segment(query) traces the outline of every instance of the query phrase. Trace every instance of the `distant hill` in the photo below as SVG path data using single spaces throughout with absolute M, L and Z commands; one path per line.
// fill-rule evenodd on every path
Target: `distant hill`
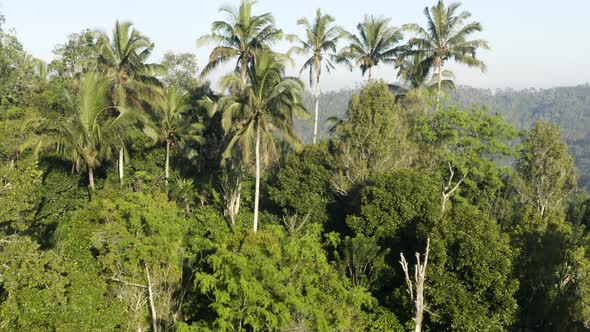
M 480 105 L 487 105 L 490 111 L 503 114 L 507 120 L 520 129 L 529 128 L 535 121 L 540 119 L 552 121 L 560 125 L 563 136 L 576 158 L 576 164 L 579 170 L 580 180 L 580 186 L 590 190 L 590 85 L 584 85 L 546 89 L 528 89 L 524 90 L 504 89 L 497 90 L 479 89 L 465 86 L 461 86 L 450 95 L 450 102 L 465 108 Z M 323 94 L 320 103 L 320 137 L 327 137 L 329 127 L 324 120 L 334 116 L 343 118 L 352 95 L 358 90 L 348 89 Z M 307 143 L 312 140 L 312 119 L 297 122 L 297 127 Z M 313 96 L 309 93 L 305 98 L 305 103 L 309 110 L 313 111 Z
M 322 138 L 328 137 L 329 133 L 329 126 L 326 122 L 329 118 L 335 116 L 341 118 L 343 118 L 348 107 L 348 105 L 354 93 L 359 91 L 356 89 L 344 89 L 342 90 L 322 93 L 320 102 L 319 137 Z M 313 135 L 313 113 L 315 109 L 314 98 L 312 94 L 308 92 L 304 97 L 304 104 L 312 116 L 309 119 L 296 122 L 296 128 L 303 138 L 306 143 L 311 143 Z

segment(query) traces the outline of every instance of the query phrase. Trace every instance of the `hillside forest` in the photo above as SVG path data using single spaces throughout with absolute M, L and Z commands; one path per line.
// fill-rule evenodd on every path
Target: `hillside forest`
M 131 22 L 115 21 L 110 32 L 87 30 L 73 33 L 54 49 L 54 59 L 48 63 L 34 58 L 0 16 L 0 331 L 590 331 L 590 229 L 590 156 L 587 146 L 590 87 L 584 86 L 538 90 L 480 90 L 459 85 L 447 64 L 487 69 L 477 54 L 490 45 L 477 37 L 484 27 L 459 3 L 433 0 L 420 22 L 394 22 L 383 16 L 365 15 L 355 27 L 340 27 L 337 20 L 319 8 L 297 22 L 304 32 L 297 36 L 281 29 L 274 16 L 253 0 L 236 0 L 222 8 L 210 31 L 195 31 L 195 43 L 211 52 L 209 58 L 199 60 L 191 53 L 166 53 L 159 63 L 152 59 L 157 46 Z M 333 70 L 353 70 L 364 80 L 356 89 L 322 93 L 322 79 Z M 385 81 L 372 78 L 375 67 L 391 68 L 391 78 Z M 208 82 L 212 71 L 228 67 L 217 88 Z M 295 57 L 304 58 L 299 77 L 287 75 Z M 276 44 L 288 41 L 290 48 L 280 51 Z
M 578 179 L 579 187 L 588 191 L 590 184 L 590 152 L 588 148 L 590 141 L 587 130 L 590 126 L 590 86 L 586 84 L 577 86 L 552 88 L 548 89 L 527 89 L 523 90 L 505 89 L 494 90 L 473 88 L 466 86 L 460 86 L 448 91 L 443 102 L 461 108 L 485 107 L 487 113 L 500 113 L 506 121 L 519 130 L 527 130 L 532 128 L 535 122 L 540 120 L 558 124 L 561 130 L 561 136 L 575 158 L 575 162 L 578 170 Z M 323 138 L 330 138 L 330 118 L 345 118 L 346 111 L 353 94 L 358 93 L 359 89 L 350 88 L 341 90 L 322 93 L 320 101 L 321 114 L 319 135 Z M 309 119 L 298 119 L 295 124 L 306 143 L 312 141 L 312 129 Z M 311 94 L 307 93 L 304 98 L 304 104 L 311 108 L 313 100 Z M 398 91 L 393 90 L 394 95 Z

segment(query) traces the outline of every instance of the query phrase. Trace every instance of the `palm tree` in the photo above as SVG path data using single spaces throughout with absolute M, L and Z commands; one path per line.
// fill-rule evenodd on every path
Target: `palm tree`
M 249 84 L 245 84 L 241 77 L 235 73 L 223 78 L 222 85 L 225 90 L 242 91 L 237 95 L 230 95 L 222 98 L 219 105 L 222 105 L 223 117 L 222 122 L 227 131 L 229 126 L 235 128 L 233 136 L 224 153 L 224 158 L 230 158 L 235 152 L 234 148 L 239 148 L 245 161 L 249 161 L 252 142 L 254 143 L 255 169 L 254 223 L 253 228 L 256 233 L 258 226 L 258 219 L 261 169 L 262 157 L 266 164 L 277 155 L 275 140 L 277 136 L 294 146 L 299 147 L 301 142 L 293 127 L 293 116 L 307 114 L 301 102 L 304 91 L 303 83 L 299 79 L 285 76 L 285 68 L 286 56 L 269 52 L 255 53 L 255 60 L 249 65 L 248 76 Z
M 141 99 L 153 94 L 154 88 L 161 85 L 155 75 L 161 70 L 160 65 L 146 63 L 154 47 L 150 39 L 134 29 L 132 23 L 117 21 L 113 32 L 112 41 L 106 34 L 102 34 L 99 41 L 100 49 L 99 63 L 106 76 L 113 77 L 114 83 L 112 91 L 112 100 L 120 113 L 142 110 Z M 124 161 L 125 145 L 122 139 L 120 144 L 118 166 L 119 178 L 122 183 L 124 173 Z
M 152 121 L 154 129 L 156 130 L 158 139 L 165 147 L 165 174 L 166 184 L 168 184 L 170 168 L 170 153 L 171 147 L 175 146 L 191 150 L 189 144 L 193 142 L 203 143 L 204 139 L 200 134 L 204 127 L 202 124 L 190 121 L 187 117 L 187 112 L 192 109 L 189 98 L 191 96 L 186 92 L 173 88 L 161 89 L 158 94 L 154 99 L 152 105 Z
M 215 21 L 212 25 L 212 30 L 210 34 L 200 37 L 197 43 L 199 46 L 211 42 L 218 44 L 210 54 L 209 62 L 203 69 L 201 76 L 205 76 L 220 64 L 228 61 L 233 58 L 237 58 L 236 65 L 236 71 L 240 72 L 241 77 L 244 81 L 247 77 L 248 64 L 253 60 L 254 52 L 269 49 L 270 45 L 282 38 L 282 30 L 278 29 L 274 26 L 274 19 L 271 13 L 265 13 L 261 15 L 252 16 L 252 6 L 257 2 L 252 0 L 242 0 L 241 4 L 238 10 L 230 7 L 221 7 L 220 11 L 227 14 L 227 21 Z
M 48 67 L 47 63 L 40 59 L 34 59 L 35 69 L 35 78 L 40 82 L 47 82 L 49 77 L 48 72 Z
M 41 123 L 36 128 L 42 127 L 46 134 L 37 137 L 25 143 L 24 147 L 36 146 L 36 152 L 43 150 L 53 150 L 74 163 L 74 167 L 78 170 L 84 165 L 88 173 L 89 187 L 93 192 L 95 188 L 94 177 L 94 171 L 102 162 L 111 158 L 115 147 L 113 139 L 116 135 L 119 126 L 126 121 L 124 114 L 116 118 L 108 116 L 108 112 L 111 108 L 108 93 L 114 83 L 111 79 L 92 72 L 86 74 L 81 80 L 75 104 L 75 112 L 64 121 L 57 122 L 51 119 L 41 119 Z
M 378 66 L 380 62 L 391 64 L 395 63 L 396 55 L 403 49 L 396 45 L 404 38 L 400 30 L 389 25 L 390 20 L 383 17 L 365 16 L 364 21 L 357 25 L 358 35 L 348 33 L 346 37 L 350 44 L 340 51 L 337 57 L 337 61 L 346 64 L 351 70 L 355 67 L 360 67 L 362 75 L 368 72 L 368 78 L 371 79 L 373 66 Z
M 310 56 L 301 68 L 300 75 L 304 70 L 309 70 L 309 83 L 312 88 L 314 81 L 313 75 L 315 72 L 315 82 L 316 86 L 315 95 L 315 108 L 313 134 L 313 144 L 317 142 L 319 114 L 320 84 L 320 78 L 323 65 L 328 73 L 334 68 L 327 52 L 336 52 L 336 43 L 342 35 L 342 29 L 332 25 L 334 18 L 329 15 L 322 15 L 321 10 L 317 8 L 315 20 L 312 25 L 307 18 L 302 18 L 297 21 L 297 24 L 305 27 L 306 31 L 305 41 L 296 36 L 290 37 L 294 40 L 301 46 L 292 47 L 291 51 L 298 54 L 309 54 Z
M 231 152 L 231 156 L 225 155 L 220 162 L 223 169 L 223 180 L 220 188 L 225 203 L 224 216 L 228 217 L 233 225 L 239 212 L 241 205 L 241 190 L 245 166 L 245 160 L 249 158 L 250 152 L 248 145 L 241 149 L 235 149 Z M 227 145 L 232 139 L 244 120 L 247 116 L 246 102 L 242 91 L 232 86 L 232 91 L 233 95 L 228 95 L 217 99 L 213 99 L 208 96 L 204 97 L 197 103 L 207 110 L 210 117 L 213 118 L 216 113 L 221 113 L 221 125 L 224 131 L 223 144 Z M 242 84 L 237 86 L 241 88 L 245 85 Z
M 461 3 L 452 3 L 447 7 L 442 0 L 438 0 L 437 5 L 424 9 L 424 14 L 427 19 L 427 28 L 423 28 L 415 24 L 406 25 L 408 29 L 413 31 L 418 35 L 410 40 L 407 46 L 422 54 L 424 58 L 422 62 L 425 68 L 434 68 L 437 75 L 437 88 L 436 111 L 440 106 L 440 97 L 443 81 L 443 68 L 447 60 L 453 60 L 458 63 L 479 68 L 484 72 L 486 68 L 484 63 L 476 57 L 476 51 L 481 48 L 489 49 L 488 43 L 482 39 L 468 40 L 469 35 L 483 30 L 481 24 L 477 22 L 466 23 L 465 20 L 471 17 L 471 13 L 464 11 L 457 13 Z
M 425 89 L 431 91 L 436 90 L 438 85 L 438 75 L 430 75 L 431 69 L 426 66 L 424 62 L 424 56 L 420 53 L 413 53 L 402 57 L 397 62 L 396 67 L 398 70 L 398 77 L 411 89 Z M 441 85 L 444 89 L 451 90 L 455 88 L 453 71 L 447 70 L 443 70 L 442 75 L 443 80 L 442 80 Z M 400 87 L 396 86 L 397 89 L 407 91 L 407 87 Z

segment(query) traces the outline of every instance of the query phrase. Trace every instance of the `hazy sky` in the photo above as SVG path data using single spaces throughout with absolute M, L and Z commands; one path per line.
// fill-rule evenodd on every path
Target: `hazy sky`
M 590 27 L 588 19 L 590 12 L 590 0 L 463 0 L 463 8 L 472 12 L 473 18 L 483 23 L 484 31 L 477 36 L 488 40 L 493 50 L 481 52 L 480 57 L 488 64 L 488 71 L 483 74 L 475 69 L 450 66 L 456 74 L 458 84 L 487 88 L 513 87 L 518 89 L 531 87 L 542 88 L 564 85 L 582 84 L 590 81 Z M 31 54 L 45 60 L 51 60 L 54 46 L 66 40 L 67 35 L 88 28 L 110 32 L 116 19 L 132 21 L 142 33 L 150 37 L 157 44 L 153 60 L 157 62 L 166 51 L 197 53 L 200 68 L 206 63 L 209 47 L 197 49 L 195 41 L 199 36 L 208 33 L 212 20 L 224 18 L 218 11 L 220 6 L 226 4 L 238 4 L 239 0 L 222 1 L 154 0 L 0 0 L 0 10 L 6 17 L 6 27 L 15 29 L 19 38 Z M 292 1 L 260 0 L 254 9 L 258 13 L 270 11 L 275 15 L 278 26 L 288 33 L 300 33 L 301 29 L 295 25 L 296 20 L 303 16 L 311 17 L 318 7 L 335 17 L 338 24 L 352 31 L 365 13 L 391 17 L 393 24 L 398 26 L 410 22 L 424 24 L 423 7 L 434 4 L 436 0 L 373 0 L 353 1 L 331 0 L 298 0 Z M 339 68 L 324 80 L 324 90 L 356 86 L 362 79 L 359 71 L 350 72 L 344 68 Z M 393 67 L 381 65 L 373 75 L 391 81 L 396 80 Z M 211 74 L 210 80 L 214 81 L 228 68 L 223 68 Z M 288 45 L 280 44 L 277 48 L 285 50 Z

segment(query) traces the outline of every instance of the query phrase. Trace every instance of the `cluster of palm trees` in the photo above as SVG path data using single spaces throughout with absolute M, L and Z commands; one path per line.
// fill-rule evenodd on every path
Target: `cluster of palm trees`
M 170 153 L 171 146 L 181 147 L 190 141 L 202 142 L 201 125 L 186 123 L 184 116 L 192 108 L 186 92 L 163 86 L 157 78 L 163 69 L 159 64 L 146 63 L 155 45 L 150 40 L 135 29 L 131 23 L 117 21 L 111 38 L 106 34 L 101 34 L 98 40 L 99 55 L 95 62 L 91 62 L 82 70 L 83 74 L 77 83 L 77 94 L 70 98 L 73 112 L 67 119 L 58 121 L 45 118 L 31 120 L 30 124 L 43 133 L 26 142 L 22 148 L 34 147 L 36 151 L 56 151 L 75 165 L 77 169 L 86 168 L 91 192 L 95 189 L 94 170 L 104 162 L 116 158 L 119 180 L 123 183 L 125 161 L 128 157 L 129 135 L 132 129 L 141 129 L 149 136 L 161 143 L 166 150 L 165 169 L 166 183 L 169 177 Z
M 424 12 L 427 22 L 425 29 L 416 24 L 407 24 L 399 28 L 391 26 L 389 19 L 371 16 L 365 16 L 364 21 L 357 25 L 357 34 L 344 32 L 342 36 L 350 43 L 334 56 L 337 61 L 347 64 L 351 69 L 355 66 L 360 68 L 363 75 L 367 72 L 371 80 L 371 69 L 381 63 L 393 64 L 398 71 L 397 76 L 408 83 L 412 89 L 436 86 L 436 110 L 439 110 L 441 93 L 443 85 L 452 86 L 453 73 L 444 70 L 445 65 L 449 60 L 485 71 L 485 65 L 475 54 L 480 49 L 489 49 L 488 43 L 481 39 L 469 39 L 469 35 L 483 30 L 479 22 L 465 22 L 471 17 L 471 13 L 464 11 L 459 12 L 460 3 L 452 3 L 446 7 L 443 0 L 439 0 L 435 6 L 425 8 Z M 401 44 L 405 31 L 415 34 L 406 44 Z M 431 73 L 435 75 L 435 85 L 430 78 Z
M 237 172 L 226 208 L 227 214 L 233 222 L 239 208 L 242 174 L 254 154 L 255 191 L 254 200 L 254 231 L 258 229 L 261 167 L 278 158 L 278 144 L 296 149 L 302 145 L 293 127 L 293 116 L 308 116 L 302 103 L 305 87 L 300 79 L 285 75 L 292 54 L 305 55 L 306 59 L 299 74 L 308 71 L 310 88 L 315 84 L 315 107 L 313 142 L 317 142 L 321 74 L 335 69 L 335 63 L 343 63 L 351 69 L 358 68 L 371 79 L 372 69 L 382 63 L 394 65 L 398 70 L 398 75 L 416 89 L 428 84 L 437 87 L 436 106 L 438 110 L 441 90 L 449 75 L 443 68 L 449 60 L 485 69 L 484 65 L 476 56 L 477 49 L 489 47 L 485 41 L 467 39 L 471 34 L 482 29 L 480 23 L 466 23 L 470 15 L 467 11 L 458 12 L 459 3 L 445 5 L 442 0 L 424 11 L 427 18 L 426 29 L 412 23 L 396 29 L 387 18 L 367 16 L 358 24 L 356 33 L 350 33 L 335 24 L 334 18 L 318 9 L 312 21 L 302 18 L 296 22 L 306 30 L 304 36 L 286 35 L 276 25 L 271 13 L 253 14 L 254 0 L 241 0 L 239 8 L 224 7 L 220 9 L 228 19 L 213 22 L 211 32 L 198 40 L 198 45 L 215 44 L 201 75 L 205 76 L 221 64 L 235 60 L 235 69 L 221 79 L 223 96 L 216 98 L 205 97 L 199 103 L 213 114 L 219 111 L 227 143 L 223 156 L 224 163 Z M 189 148 L 188 142 L 202 143 L 203 125 L 189 122 L 185 115 L 192 107 L 186 92 L 163 85 L 157 78 L 164 68 L 158 64 L 147 63 L 155 44 L 126 22 L 117 22 L 111 37 L 102 33 L 99 38 L 99 55 L 96 63 L 84 69 L 85 74 L 80 80 L 72 117 L 62 122 L 42 121 L 46 134 L 28 143 L 40 149 L 55 149 L 76 165 L 87 169 L 90 189 L 94 191 L 94 170 L 106 160 L 116 160 L 119 180 L 123 183 L 125 162 L 128 158 L 129 134 L 131 129 L 139 129 L 160 143 L 165 150 L 165 175 L 167 184 L 170 172 L 170 151 L 172 147 Z M 296 44 L 285 55 L 272 50 L 273 45 L 285 37 Z M 416 33 L 406 44 L 402 44 L 405 30 Z M 345 41 L 346 45 L 338 50 L 339 41 Z M 436 84 L 429 83 L 432 75 Z
M 389 19 L 381 17 L 365 16 L 363 21 L 356 26 L 357 34 L 348 32 L 334 24 L 335 20 L 332 16 L 324 14 L 318 9 L 312 22 L 304 17 L 296 22 L 305 28 L 305 36 L 287 35 L 287 39 L 298 44 L 287 53 L 308 56 L 299 72 L 309 71 L 310 88 L 315 84 L 315 105 L 313 143 L 317 142 L 319 116 L 320 80 L 323 68 L 328 72 L 335 68 L 334 63 L 342 63 L 351 69 L 358 67 L 363 75 L 368 74 L 368 78 L 372 79 L 372 69 L 382 63 L 395 65 L 398 70 L 398 77 L 407 82 L 411 88 L 436 87 L 436 110 L 439 108 L 441 92 L 444 86 L 452 87 L 452 73 L 443 69 L 448 60 L 485 70 L 485 64 L 476 57 L 476 50 L 489 48 L 487 42 L 480 39 L 468 39 L 471 34 L 482 30 L 481 24 L 476 22 L 466 22 L 472 15 L 466 11 L 459 12 L 460 3 L 453 3 L 447 6 L 440 0 L 435 6 L 423 9 L 427 22 L 425 29 L 416 24 L 406 24 L 399 28 L 392 26 Z M 254 53 L 269 50 L 271 45 L 283 37 L 283 32 L 274 26 L 274 20 L 271 14 L 252 15 L 252 7 L 256 1 L 250 0 L 243 0 L 238 10 L 222 6 L 221 11 L 229 14 L 227 21 L 215 21 L 212 25 L 212 33 L 199 39 L 199 44 L 213 42 L 217 44 L 210 55 L 209 62 L 201 74 L 206 75 L 221 63 L 235 59 L 237 64 L 236 69 L 241 75 L 242 80 L 247 80 L 248 63 L 254 61 Z M 402 44 L 404 31 L 414 32 L 414 37 L 410 38 L 406 44 Z M 342 39 L 348 44 L 337 52 L 337 43 Z M 434 73 L 434 79 L 429 78 Z
M 465 22 L 472 15 L 466 11 L 458 12 L 460 4 L 454 3 L 447 6 L 440 0 L 434 7 L 424 9 L 428 27 L 422 28 L 414 23 L 397 28 L 392 26 L 389 19 L 366 15 L 364 21 L 358 24 L 356 34 L 348 32 L 336 25 L 333 16 L 323 14 L 319 8 L 312 21 L 302 18 L 296 22 L 305 29 L 305 36 L 286 35 L 288 40 L 297 44 L 284 55 L 272 50 L 272 45 L 283 38 L 283 31 L 277 28 L 271 12 L 255 16 L 252 11 L 255 0 L 242 0 L 238 9 L 223 7 L 219 10 L 227 15 L 227 20 L 213 22 L 211 33 L 198 39 L 198 45 L 215 43 L 208 62 L 201 75 L 205 76 L 221 64 L 230 61 L 236 61 L 235 71 L 224 77 L 221 86 L 227 95 L 215 102 L 209 99 L 203 102 L 212 110 L 222 112 L 224 130 L 232 137 L 223 156 L 231 162 L 238 163 L 248 162 L 254 145 L 256 180 L 254 202 L 254 231 L 257 231 L 261 162 L 276 155 L 275 140 L 279 137 L 285 142 L 297 146 L 301 143 L 293 131 L 292 114 L 306 114 L 300 102 L 304 91 L 303 85 L 298 79 L 285 76 L 285 65 L 293 54 L 307 56 L 299 74 L 308 71 L 310 88 L 315 84 L 315 109 L 313 131 L 313 143 L 317 142 L 319 116 L 320 81 L 323 68 L 328 72 L 335 68 L 334 63 L 343 63 L 351 69 L 359 67 L 363 76 L 367 73 L 370 81 L 373 69 L 381 63 L 396 65 L 398 76 L 410 83 L 412 88 L 436 86 L 436 111 L 439 107 L 441 91 L 444 85 L 452 85 L 451 73 L 443 69 L 448 60 L 485 70 L 485 65 L 476 56 L 476 51 L 481 48 L 488 48 L 487 42 L 479 39 L 473 40 L 467 39 L 471 34 L 482 30 L 481 24 Z M 236 201 L 232 199 L 229 216 L 235 215 L 235 207 L 239 208 L 239 192 Z M 416 33 L 406 44 L 402 44 L 404 30 Z M 341 39 L 348 44 L 337 51 L 337 45 Z M 435 72 L 435 85 L 430 82 L 430 74 Z
M 283 37 L 283 31 L 275 27 L 273 14 L 252 15 L 252 8 L 255 1 L 243 0 L 239 8 L 222 7 L 220 11 L 227 15 L 227 21 L 213 21 L 211 33 L 200 38 L 197 44 L 214 43 L 218 44 L 210 54 L 209 63 L 205 66 L 201 75 L 205 75 L 222 63 L 235 59 L 237 64 L 234 72 L 223 77 L 221 81 L 222 89 L 230 93 L 216 101 L 207 98 L 202 102 L 213 111 L 222 111 L 222 125 L 226 134 L 231 137 L 224 154 L 227 163 L 234 163 L 234 169 L 242 170 L 241 164 L 249 162 L 253 146 L 255 161 L 255 184 L 253 229 L 257 232 L 259 206 L 261 165 L 277 157 L 277 148 L 275 144 L 277 138 L 292 146 L 298 147 L 301 143 L 293 128 L 293 115 L 307 115 L 302 103 L 304 87 L 300 79 L 285 76 L 286 65 L 290 58 L 286 55 L 272 51 L 271 46 Z M 241 186 L 240 175 L 233 189 L 233 198 L 228 200 L 227 213 L 233 221 L 240 205 L 239 190 Z

